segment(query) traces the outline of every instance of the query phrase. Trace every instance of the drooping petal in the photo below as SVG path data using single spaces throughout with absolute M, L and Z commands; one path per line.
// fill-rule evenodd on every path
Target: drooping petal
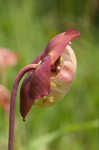
M 29 111 L 32 106 L 34 102 L 35 101 L 30 101 L 29 99 L 28 92 L 30 85 L 31 74 L 32 75 L 31 73 L 29 74 L 28 75 L 24 80 L 20 90 L 20 111 L 21 115 L 23 118 L 24 121 L 25 119 L 25 117 Z
M 32 73 L 28 74 L 28 75 L 24 81 L 21 88 L 20 95 L 20 112 L 23 118 L 24 120 L 25 118 L 33 104 L 34 104 L 34 100 L 38 98 L 42 98 L 41 97 L 49 94 L 50 90 L 50 69 L 51 71 L 50 66 L 50 56 L 46 56 L 42 64 L 40 64 L 36 70 Z
M 70 41 L 76 37 L 80 36 L 80 33 L 78 31 L 71 29 L 70 29 L 65 32 L 59 34 L 54 37 L 48 44 L 44 50 L 44 52 L 46 55 L 50 55 L 51 57 L 51 64 L 53 64 L 63 52 L 65 48 Z
M 45 57 L 43 63 L 36 69 L 35 73 L 33 73 L 31 80 L 30 88 L 29 92 L 29 96 L 33 98 L 33 99 L 42 97 L 43 96 L 48 95 L 48 94 L 50 90 L 50 73 L 51 69 L 50 62 L 50 56 L 46 56 L 48 57 Z

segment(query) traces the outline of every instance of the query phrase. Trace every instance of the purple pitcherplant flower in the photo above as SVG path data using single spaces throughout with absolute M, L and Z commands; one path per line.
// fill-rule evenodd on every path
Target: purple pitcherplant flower
M 65 32 L 61 33 L 57 35 L 52 39 L 41 53 L 32 63 L 32 64 L 25 66 L 17 75 L 13 86 L 11 99 L 10 108 L 9 137 L 8 150 L 13 150 L 13 144 L 14 130 L 15 110 L 16 95 L 17 91 L 18 85 L 21 79 L 26 72 L 29 72 L 25 79 L 23 81 L 20 92 L 20 112 L 23 119 L 24 121 L 33 104 L 34 105 L 46 106 L 50 106 L 54 104 L 64 96 L 68 90 L 68 89 L 72 82 L 76 69 L 76 58 L 74 53 L 72 49 L 69 45 L 69 42 L 74 38 L 80 36 L 80 33 L 75 30 L 70 29 Z

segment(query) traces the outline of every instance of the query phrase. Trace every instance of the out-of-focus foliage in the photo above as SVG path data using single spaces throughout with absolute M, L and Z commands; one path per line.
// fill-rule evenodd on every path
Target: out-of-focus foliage
M 15 150 L 71 150 L 84 150 L 82 149 L 98 150 L 99 148 L 99 86 L 98 82 L 99 78 L 99 49 L 99 41 L 98 43 L 99 35 L 99 1 L 97 0 L 42 0 L 36 1 L 38 0 L 5 0 L 0 0 L 0 47 L 4 47 L 12 49 L 19 55 L 19 62 L 17 66 L 8 69 L 6 73 L 6 80 L 5 87 L 6 85 L 11 92 L 13 81 L 16 75 L 21 68 L 25 65 L 32 62 L 32 61 L 39 53 L 44 47 L 50 39 L 52 37 L 58 33 L 64 31 L 68 28 L 74 28 L 81 32 L 81 38 L 76 39 L 72 42 L 72 46 L 77 56 L 78 62 L 78 68 L 75 79 L 68 94 L 56 105 L 52 107 L 46 108 L 34 107 L 28 116 L 27 121 L 23 123 L 19 113 L 19 92 L 17 98 L 17 112 L 15 134 Z M 0 150 L 7 150 L 8 126 L 8 115 L 7 117 L 1 108 L 0 111 Z

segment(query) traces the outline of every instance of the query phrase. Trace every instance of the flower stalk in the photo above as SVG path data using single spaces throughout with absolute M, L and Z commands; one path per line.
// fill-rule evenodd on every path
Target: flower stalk
M 15 118 L 15 112 L 16 98 L 18 86 L 20 81 L 26 72 L 34 70 L 37 66 L 37 64 L 30 64 L 26 66 L 18 73 L 18 76 L 17 74 L 16 78 L 13 85 L 11 97 L 10 106 L 10 112 L 9 127 L 9 135 L 8 146 L 8 150 L 13 150 L 13 146 L 14 134 Z

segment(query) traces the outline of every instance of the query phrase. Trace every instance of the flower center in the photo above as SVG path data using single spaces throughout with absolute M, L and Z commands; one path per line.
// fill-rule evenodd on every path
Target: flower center
M 58 67 L 60 66 L 60 56 L 56 61 L 51 67 L 51 71 L 53 74 L 57 74 L 59 71 Z

